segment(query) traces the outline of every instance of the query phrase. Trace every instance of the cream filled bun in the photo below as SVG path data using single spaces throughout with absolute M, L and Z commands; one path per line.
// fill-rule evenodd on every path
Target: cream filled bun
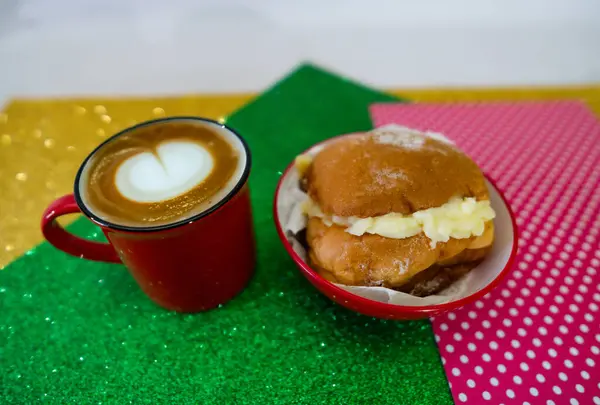
M 308 254 L 311 264 L 324 278 L 337 283 L 356 286 L 384 286 L 420 296 L 435 294 L 472 269 L 489 251 L 495 238 L 492 219 L 496 216 L 490 205 L 488 192 L 483 174 L 471 159 L 443 137 L 435 134 L 423 133 L 404 128 L 392 131 L 378 130 L 362 134 L 342 137 L 328 143 L 314 158 L 299 156 L 296 165 L 301 176 L 301 183 L 308 196 L 303 206 L 304 213 L 308 216 L 307 231 Z

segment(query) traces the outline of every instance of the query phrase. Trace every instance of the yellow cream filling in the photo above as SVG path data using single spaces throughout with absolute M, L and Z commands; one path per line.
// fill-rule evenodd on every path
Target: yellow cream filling
M 453 198 L 442 206 L 419 211 L 409 215 L 394 213 L 369 218 L 330 216 L 324 214 L 318 205 L 308 198 L 303 205 L 303 212 L 310 217 L 319 217 L 327 226 L 336 225 L 346 227 L 346 232 L 358 236 L 368 233 L 396 239 L 408 238 L 423 232 L 431 241 L 431 246 L 435 247 L 437 242 L 446 242 L 451 238 L 460 239 L 469 238 L 473 236 L 480 236 L 484 233 L 485 223 L 495 217 L 495 213 L 488 200 L 478 201 L 474 198 Z
M 301 178 L 303 177 L 311 163 L 312 163 L 313 159 L 311 156 L 304 154 L 305 155 L 300 155 L 296 157 L 295 162 L 295 166 L 298 173 Z

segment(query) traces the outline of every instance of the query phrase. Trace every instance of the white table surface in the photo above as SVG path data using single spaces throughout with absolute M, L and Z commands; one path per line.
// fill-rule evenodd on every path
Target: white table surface
M 546 85 L 600 83 L 600 0 L 373 0 L 367 1 L 345 0 L 162 0 L 2 0 L 0 4 L 0 103 L 17 96 L 38 96 L 164 94 L 204 92 L 243 92 L 263 89 L 299 62 L 309 60 L 378 87 Z

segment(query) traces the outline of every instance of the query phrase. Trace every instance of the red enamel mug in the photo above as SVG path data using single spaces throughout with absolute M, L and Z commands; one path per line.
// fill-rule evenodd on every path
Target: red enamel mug
M 232 129 L 215 121 L 196 117 L 170 117 L 142 123 L 119 132 L 96 148 L 84 161 L 79 169 L 75 180 L 74 193 L 61 197 L 49 205 L 42 217 L 41 226 L 44 237 L 57 248 L 71 255 L 90 260 L 124 264 L 142 289 L 153 301 L 165 308 L 181 312 L 197 312 L 213 308 L 231 299 L 244 289 L 254 272 L 255 260 L 255 244 L 249 190 L 247 183 L 251 165 L 250 152 L 246 142 Z M 80 182 L 82 171 L 89 159 L 108 142 L 137 128 L 173 121 L 199 121 L 204 125 L 214 125 L 236 137 L 241 141 L 246 160 L 242 176 L 233 189 L 224 198 L 207 210 L 187 219 L 159 226 L 147 227 L 124 226 L 108 222 L 98 217 L 81 199 Z M 70 233 L 60 226 L 56 220 L 60 216 L 80 212 L 101 228 L 109 243 L 99 243 L 83 239 Z

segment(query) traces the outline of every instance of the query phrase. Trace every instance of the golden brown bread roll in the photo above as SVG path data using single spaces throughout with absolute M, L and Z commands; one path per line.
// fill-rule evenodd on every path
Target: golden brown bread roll
M 319 217 L 309 215 L 306 237 L 311 265 L 325 278 L 336 283 L 359 286 L 381 286 L 398 289 L 419 296 L 436 293 L 466 273 L 487 254 L 493 241 L 494 228 L 491 220 L 481 223 L 482 234 L 433 242 L 423 231 L 406 237 L 387 237 L 372 233 L 350 234 L 348 224 L 355 220 L 397 214 L 408 217 L 417 212 L 442 206 L 452 200 L 470 198 L 480 202 L 489 200 L 485 179 L 476 164 L 466 155 L 449 143 L 412 132 L 384 132 L 343 137 L 332 142 L 317 154 L 305 170 L 302 184 L 313 204 L 319 207 Z
M 489 200 L 484 178 L 479 168 L 469 157 L 452 145 L 435 139 L 413 135 L 414 139 L 393 133 L 384 132 L 376 134 L 368 133 L 362 136 L 349 136 L 333 141 L 316 156 L 306 172 L 305 176 L 308 194 L 321 208 L 323 212 L 330 215 L 368 217 L 383 215 L 391 212 L 407 214 L 433 207 L 441 206 L 453 197 L 474 197 L 478 200 Z

